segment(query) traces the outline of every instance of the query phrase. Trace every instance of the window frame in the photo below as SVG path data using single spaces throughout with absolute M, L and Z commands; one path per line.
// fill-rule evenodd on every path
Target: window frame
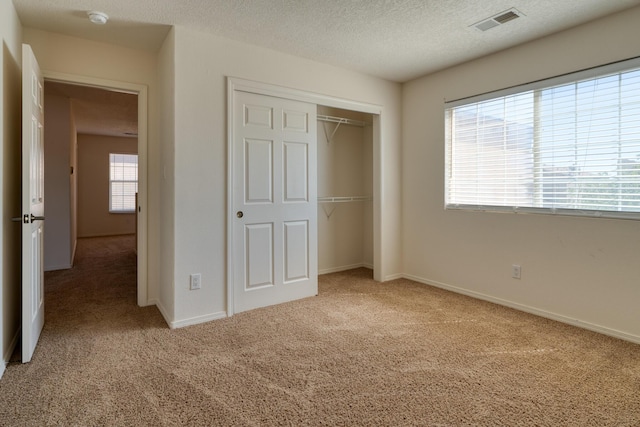
M 611 74 L 620 73 L 640 69 L 640 57 L 628 59 L 540 80 L 450 101 L 444 101 L 444 123 L 445 127 L 444 142 L 445 153 L 444 200 L 444 210 L 457 210 L 491 212 L 522 213 L 553 215 L 582 216 L 604 218 L 640 220 L 640 208 L 638 212 L 596 210 L 565 208 L 534 207 L 528 206 L 509 206 L 453 203 L 449 202 L 450 182 L 452 159 L 452 122 L 451 117 L 453 108 L 533 91 L 538 91 L 556 86 L 570 84 L 585 80 L 601 77 Z
M 113 209 L 113 183 L 135 183 L 136 189 L 134 196 L 138 191 L 139 175 L 138 177 L 139 169 L 139 157 L 138 153 L 110 152 L 108 160 L 109 170 L 109 175 L 108 179 L 109 183 L 108 210 L 109 214 L 131 214 L 135 213 L 137 207 L 134 200 L 134 205 L 132 209 Z M 111 171 L 113 162 L 113 156 L 136 156 L 136 180 L 112 179 Z

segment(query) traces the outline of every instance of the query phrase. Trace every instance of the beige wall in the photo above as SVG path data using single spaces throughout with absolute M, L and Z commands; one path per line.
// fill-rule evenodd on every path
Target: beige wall
M 77 216 L 79 237 L 89 237 L 131 234 L 135 233 L 135 213 L 109 213 L 109 153 L 128 154 L 137 154 L 137 139 L 133 138 L 79 134 L 78 139 L 78 207 Z
M 72 204 L 70 180 L 71 156 L 75 131 L 73 127 L 71 104 L 70 98 L 50 94 L 45 83 L 45 120 L 44 129 L 45 157 L 44 161 L 45 165 L 45 203 L 44 264 L 45 271 L 70 268 L 72 264 L 72 249 L 74 245 L 71 232 L 72 225 L 71 218 Z
M 386 255 L 382 267 L 386 276 L 401 273 L 400 235 L 400 205 L 401 199 L 400 174 L 400 138 L 401 89 L 400 85 L 355 72 L 190 30 L 177 26 L 174 30 L 175 38 L 175 236 L 175 322 L 192 322 L 203 321 L 226 311 L 227 258 L 226 253 L 227 202 L 226 75 L 382 106 L 382 168 L 384 175 L 382 192 L 384 200 L 382 215 L 385 227 L 382 231 L 382 240 Z M 202 289 L 193 292 L 188 289 L 189 273 L 202 273 Z
M 0 1 L 0 8 L 0 100 L 0 163 L 1 167 L 0 178 L 2 223 L 0 227 L 0 236 L 2 243 L 0 252 L 0 377 L 4 372 L 5 364 L 9 359 L 17 340 L 20 326 L 20 303 L 21 299 L 20 272 L 20 234 L 21 226 L 11 221 L 11 217 L 21 216 L 20 187 L 20 155 L 21 115 L 20 109 L 21 65 L 21 50 L 22 28 L 11 1 Z
M 69 174 L 70 208 L 70 240 L 71 244 L 70 249 L 70 264 L 73 266 L 77 244 L 77 209 L 78 173 L 78 157 L 77 153 L 78 149 L 77 138 L 77 130 L 74 113 L 71 117 L 70 156 L 69 163 L 74 172 Z M 73 105 L 72 107 L 72 113 L 73 113 Z M 46 230 L 45 232 L 45 239 L 46 237 Z
M 160 209 L 160 230 L 162 246 L 160 250 L 161 270 L 157 305 L 167 320 L 172 321 L 174 317 L 174 275 L 175 267 L 174 212 L 175 208 L 174 183 L 175 109 L 175 31 L 172 29 L 167 36 L 158 56 L 158 84 L 161 109 L 160 114 L 161 174 L 159 186 L 162 195 Z
M 636 221 L 453 211 L 444 211 L 444 126 L 443 99 L 451 100 L 528 82 L 640 55 L 640 8 L 635 8 L 558 34 L 445 70 L 405 84 L 403 88 L 403 225 L 404 271 L 411 277 L 421 280 L 630 339 L 640 341 L 640 285 L 640 228 Z M 511 264 L 522 264 L 522 280 L 511 279 Z
M 161 268 L 160 257 L 160 183 L 161 185 L 159 132 L 160 126 L 158 116 L 160 108 L 158 97 L 159 92 L 156 85 L 157 65 L 157 55 L 151 52 L 125 48 L 118 46 L 71 37 L 24 27 L 23 34 L 24 42 L 31 45 L 41 67 L 44 71 L 68 74 L 144 85 L 148 86 L 148 129 L 147 166 L 148 197 L 146 209 L 148 231 L 147 235 L 148 263 L 147 269 L 148 287 L 147 291 L 149 303 L 156 303 Z

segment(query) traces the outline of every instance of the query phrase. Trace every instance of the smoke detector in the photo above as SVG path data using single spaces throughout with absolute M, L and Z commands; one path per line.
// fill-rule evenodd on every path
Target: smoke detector
M 525 15 L 520 12 L 514 8 L 508 10 L 476 23 L 471 26 L 476 28 L 481 31 L 486 31 L 490 29 L 506 23 L 513 20 Z
M 102 12 L 96 11 L 91 11 L 87 12 L 90 21 L 95 24 L 102 25 L 106 24 L 109 18 L 108 15 Z

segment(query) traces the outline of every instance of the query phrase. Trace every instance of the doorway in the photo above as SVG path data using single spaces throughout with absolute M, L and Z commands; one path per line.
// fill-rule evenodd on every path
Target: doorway
M 373 115 L 343 109 L 331 108 L 319 105 L 317 118 L 318 122 L 317 140 L 318 154 L 317 178 L 318 188 L 318 274 L 325 274 L 363 267 L 375 271 L 373 260 L 373 131 Z
M 115 220 L 103 225 L 103 232 L 93 230 L 88 233 L 107 235 L 118 229 L 131 230 L 135 236 L 137 288 L 137 306 L 148 306 L 146 265 L 147 261 L 146 235 L 147 227 L 146 215 L 147 183 L 146 177 L 147 165 L 147 86 L 106 80 L 44 72 L 45 88 L 49 87 L 64 99 L 68 99 L 68 114 L 72 124 L 68 130 L 73 146 L 69 146 L 58 161 L 67 161 L 67 167 L 61 170 L 67 176 L 57 179 L 68 182 L 67 198 L 59 204 L 68 206 L 66 216 L 67 229 L 53 226 L 47 221 L 50 229 L 63 236 L 56 236 L 49 242 L 55 249 L 50 249 L 50 253 L 62 254 L 64 258 L 51 263 L 50 267 L 71 268 L 77 238 L 87 231 L 78 228 L 78 199 L 78 144 L 100 147 L 100 150 L 112 151 L 116 154 L 137 155 L 137 198 L 130 207 L 127 215 L 114 214 L 110 212 L 112 205 L 111 189 L 112 184 L 110 175 L 102 177 L 102 188 L 96 197 L 107 206 L 103 219 L 110 216 Z M 100 226 L 101 218 L 93 218 L 94 214 L 87 211 L 84 218 L 91 217 L 88 225 L 83 222 L 82 227 Z M 99 110 L 91 114 L 82 115 L 81 110 L 91 104 Z M 118 117 L 111 122 L 104 118 L 110 108 Z M 63 250 L 57 252 L 55 246 L 63 242 Z M 107 147 L 105 143 L 111 144 L 113 149 Z M 108 193 L 103 192 L 106 184 Z M 127 123 L 132 121 L 131 117 L 135 118 L 134 123 Z M 108 156 L 104 162 L 110 162 Z M 92 153 L 93 157 L 100 154 Z M 92 176 L 86 172 L 85 176 Z M 68 241 L 68 248 L 64 245 Z M 76 122 L 76 116 L 80 117 Z

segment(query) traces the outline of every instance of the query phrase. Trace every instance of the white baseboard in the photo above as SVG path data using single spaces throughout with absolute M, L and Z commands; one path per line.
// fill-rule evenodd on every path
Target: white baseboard
M 345 271 L 349 270 L 363 267 L 366 268 L 373 269 L 373 266 L 367 263 L 356 263 L 358 264 L 353 264 L 349 265 L 334 267 L 323 269 L 318 271 L 319 276 L 320 275 L 333 273 Z
M 45 266 L 44 265 L 44 270 L 45 272 L 52 271 L 63 270 L 72 268 L 72 265 L 68 264 L 62 264 L 64 265 Z
M 76 236 L 79 238 L 85 238 L 106 237 L 127 236 L 133 236 L 136 234 L 133 232 L 114 232 L 110 233 L 93 233 L 85 235 L 80 235 Z
M 359 263 L 355 264 L 342 266 L 323 269 L 319 270 L 318 274 L 320 275 L 333 273 L 345 271 L 358 268 L 366 268 L 371 270 L 375 270 L 373 264 L 367 263 Z M 397 273 L 395 274 L 386 276 L 381 280 L 384 282 L 397 279 L 403 278 L 406 276 L 401 273 Z
M 21 327 L 19 327 L 7 349 L 0 364 L 0 379 L 6 369 L 6 366 L 11 358 L 15 350 L 21 335 Z
M 403 274 L 401 273 L 397 273 L 395 274 L 389 275 L 383 278 L 383 280 L 384 282 L 398 279 L 407 277 Z
M 161 303 L 160 301 L 155 301 L 156 306 L 160 312 L 170 329 L 175 329 L 207 322 L 224 318 L 228 317 L 226 311 L 218 312 L 200 316 L 179 320 L 172 320 L 167 311 Z
M 171 324 L 172 326 L 173 321 L 164 307 L 160 301 L 155 301 L 155 304 L 167 324 L 170 328 L 172 328 Z
M 511 308 L 581 328 L 635 343 L 640 345 L 640 336 L 635 335 L 591 323 L 533 307 L 495 297 L 458 287 L 433 280 L 426 279 L 408 274 L 405 274 L 401 277 L 421 283 L 450 291 Z
M 4 361 L 9 361 L 14 352 L 21 337 L 21 326 L 19 326 L 4 356 Z
M 169 325 L 171 329 L 175 329 L 207 322 L 220 319 L 227 317 L 227 312 L 223 311 L 221 312 L 213 313 L 206 315 L 198 316 L 186 319 L 171 322 Z
M 154 306 L 152 305 L 158 306 L 158 300 L 156 299 L 148 299 L 145 304 L 141 305 L 138 306 L 143 307 Z
M 170 329 L 175 329 L 220 319 L 227 317 L 227 312 L 221 312 L 213 313 L 208 315 L 198 316 L 186 319 L 176 321 L 172 319 L 167 311 L 159 300 L 151 300 L 148 302 L 153 302 L 156 306 L 160 312 Z
M 77 247 L 77 238 L 76 238 L 73 243 L 73 248 L 71 254 L 71 267 L 73 266 L 75 258 Z

